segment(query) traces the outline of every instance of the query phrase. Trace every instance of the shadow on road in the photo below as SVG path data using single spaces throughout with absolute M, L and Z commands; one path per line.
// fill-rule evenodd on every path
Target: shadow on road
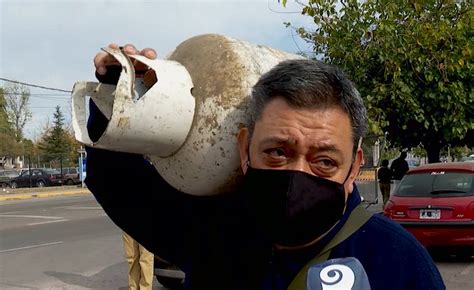
M 1 290 L 2 289 L 17 288 L 21 289 L 36 290 L 41 290 L 41 288 L 33 287 L 24 285 L 16 284 L 1 282 L 0 281 L 0 286 L 2 286 Z
M 431 256 L 436 262 L 451 263 L 456 263 L 467 264 L 474 263 L 474 248 L 433 248 L 428 250 Z
M 45 271 L 44 273 L 49 276 L 53 277 L 68 285 L 73 286 L 78 286 L 91 289 L 95 289 L 99 290 L 104 289 L 128 289 L 128 284 L 117 288 L 117 280 L 123 280 L 126 284 L 127 276 L 126 278 L 127 273 L 122 270 L 127 268 L 126 262 L 121 262 L 123 263 L 118 263 L 106 268 L 103 270 L 91 276 L 86 276 L 77 274 L 60 272 L 52 271 Z

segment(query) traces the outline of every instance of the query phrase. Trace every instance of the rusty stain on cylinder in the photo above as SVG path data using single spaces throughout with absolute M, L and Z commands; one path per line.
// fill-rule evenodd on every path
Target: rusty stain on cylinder
M 130 122 L 129 117 L 121 117 L 118 122 L 117 125 L 118 128 L 126 129 L 130 128 Z
M 202 35 L 188 40 L 180 44 L 168 59 L 177 61 L 186 67 L 192 78 L 194 84 L 199 84 L 194 87 L 193 94 L 197 99 L 195 112 L 199 112 L 199 110 L 207 98 L 212 98 L 216 104 L 225 110 L 235 107 L 242 102 L 243 98 L 247 93 L 240 84 L 242 76 L 246 74 L 244 66 L 242 67 L 240 59 L 232 49 L 230 41 L 225 37 L 212 34 L 208 35 Z M 219 123 L 215 115 L 199 116 L 204 119 L 204 126 L 209 130 L 218 129 Z M 197 127 L 200 132 L 203 127 L 198 127 L 196 122 L 200 118 L 196 116 L 192 127 Z

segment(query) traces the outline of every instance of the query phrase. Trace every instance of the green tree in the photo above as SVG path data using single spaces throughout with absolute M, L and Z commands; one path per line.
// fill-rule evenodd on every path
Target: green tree
M 441 151 L 441 155 L 446 157 L 450 156 L 454 160 L 461 160 L 462 158 L 463 157 L 468 156 L 471 151 L 471 149 L 466 146 L 455 146 L 457 147 L 445 146 Z
M 72 129 L 70 129 L 66 131 L 67 141 L 69 144 L 69 150 L 68 155 L 69 165 L 72 166 L 76 166 L 78 165 L 78 161 L 79 155 L 78 151 L 81 147 L 81 143 L 78 142 L 75 138 L 74 133 Z
M 474 94 L 472 89 L 473 83 L 474 14 L 471 0 L 368 0 L 364 1 L 352 0 L 310 0 L 302 7 L 302 14 L 313 18 L 315 25 L 312 29 L 296 28 L 301 37 L 313 45 L 314 57 L 339 66 L 352 78 L 365 100 L 370 120 L 371 131 L 376 135 L 385 132 L 393 147 L 410 148 L 420 144 L 426 149 L 429 163 L 439 161 L 440 150 L 447 145 L 456 146 L 468 145 L 472 147 L 474 142 Z
M 424 158 L 428 156 L 427 155 L 425 148 L 424 149 L 421 145 L 417 145 L 419 146 L 413 147 L 411 150 L 411 154 L 412 152 L 413 156 L 420 158 Z
M 69 140 L 68 133 L 64 128 L 64 117 L 61 111 L 59 106 L 56 106 L 56 110 L 53 116 L 54 119 L 52 127 L 46 129 L 38 145 L 43 154 L 42 159 L 47 162 L 53 161 L 58 162 L 68 159 L 70 151 L 70 144 Z
M 8 118 L 6 107 L 6 102 L 5 98 L 4 89 L 0 87 L 0 148 L 0 159 L 7 157 L 14 157 L 19 154 L 20 150 L 18 142 L 16 141 L 15 132 Z

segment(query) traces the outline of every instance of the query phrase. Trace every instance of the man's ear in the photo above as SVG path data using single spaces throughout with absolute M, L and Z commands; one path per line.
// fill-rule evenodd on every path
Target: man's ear
M 248 128 L 244 127 L 240 129 L 237 135 L 237 140 L 239 149 L 240 157 L 241 168 L 244 174 L 246 173 L 248 167 L 248 163 L 250 159 L 249 152 L 250 141 L 249 138 L 250 136 Z
M 355 157 L 355 159 L 352 165 L 352 168 L 345 186 L 346 188 L 346 193 L 351 194 L 354 188 L 353 182 L 354 184 L 355 180 L 359 173 L 360 168 L 363 164 L 364 157 L 363 152 L 363 150 L 359 147 L 356 152 Z

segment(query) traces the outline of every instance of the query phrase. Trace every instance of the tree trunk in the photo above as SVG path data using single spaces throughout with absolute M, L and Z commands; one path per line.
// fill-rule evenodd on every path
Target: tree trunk
M 428 163 L 433 163 L 440 162 L 440 156 L 441 146 L 440 146 L 437 144 L 430 144 L 430 145 L 426 147 L 426 149 L 428 157 Z

